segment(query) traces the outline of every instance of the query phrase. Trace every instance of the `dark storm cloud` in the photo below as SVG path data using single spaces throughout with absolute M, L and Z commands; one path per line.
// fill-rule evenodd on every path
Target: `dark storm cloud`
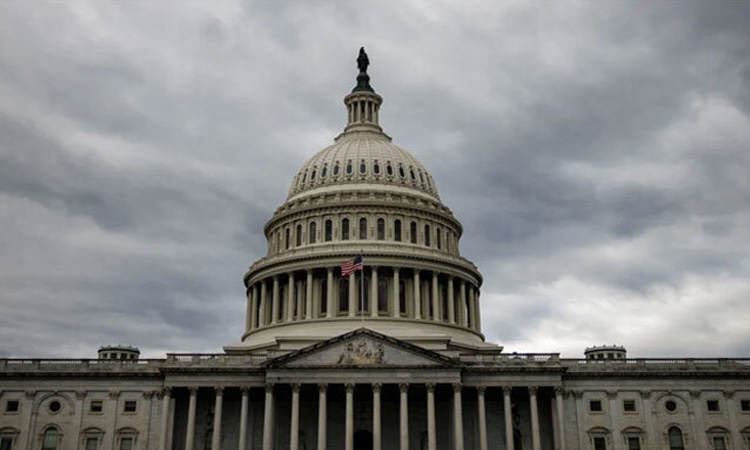
M 262 226 L 283 201 L 296 170 L 340 131 L 346 116 L 340 100 L 354 85 L 356 48 L 364 44 L 370 53 L 372 83 L 384 99 L 381 123 L 397 144 L 412 152 L 434 173 L 442 198 L 464 225 L 462 252 L 477 263 L 486 278 L 482 291 L 485 334 L 510 350 L 557 351 L 577 357 L 585 346 L 615 341 L 629 346 L 632 354 L 748 354 L 745 301 L 750 292 L 750 180 L 750 62 L 749 5 L 737 2 L 632 4 L 616 2 L 546 4 L 475 2 L 469 7 L 412 2 L 358 5 L 345 3 L 227 2 L 200 4 L 92 2 L 34 5 L 11 3 L 0 6 L 0 218 L 5 228 L 0 238 L 0 355 L 92 355 L 98 345 L 120 342 L 139 346 L 153 357 L 168 351 L 214 351 L 239 339 L 245 292 L 240 280 L 248 265 L 266 252 Z

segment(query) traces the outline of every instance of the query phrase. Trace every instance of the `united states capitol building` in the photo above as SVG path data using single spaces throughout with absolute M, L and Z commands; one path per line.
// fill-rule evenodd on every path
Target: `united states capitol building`
M 93 359 L 0 359 L 0 450 L 527 450 L 750 449 L 750 360 L 726 358 L 700 359 L 633 359 L 619 346 L 590 347 L 582 359 L 563 359 L 557 353 L 518 354 L 486 341 L 481 329 L 481 271 L 460 253 L 461 223 L 441 200 L 436 182 L 422 163 L 395 144 L 379 125 L 382 99 L 370 85 L 366 55 L 361 51 L 356 87 L 344 99 L 348 122 L 333 144 L 313 155 L 292 178 L 288 196 L 266 224 L 267 254 L 252 264 L 244 277 L 247 299 L 244 335 L 217 354 L 168 354 L 162 359 L 142 359 L 133 347 L 104 347 Z M 362 255 L 365 269 L 342 278 L 340 263 Z

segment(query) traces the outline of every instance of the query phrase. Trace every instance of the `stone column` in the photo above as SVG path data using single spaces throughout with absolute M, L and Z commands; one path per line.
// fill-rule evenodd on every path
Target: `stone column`
M 514 450 L 514 439 L 512 417 L 511 395 L 512 391 L 512 386 L 504 386 L 503 389 L 504 419 L 505 428 L 506 444 L 506 448 L 509 450 Z
M 400 290 L 399 267 L 393 267 L 393 277 L 392 294 L 391 317 L 400 317 Z
M 169 429 L 169 424 L 171 401 L 171 388 L 168 387 L 163 389 L 163 402 L 161 415 L 160 432 L 158 447 L 158 450 L 166 450 L 166 447 Z
M 565 428 L 564 411 L 564 388 L 559 386 L 555 388 L 556 402 L 556 406 L 558 427 L 559 450 L 566 450 Z
M 246 450 L 247 446 L 247 429 L 249 406 L 249 388 L 245 387 L 241 387 L 241 400 L 240 423 L 238 445 L 238 450 Z
M 370 298 L 370 313 L 371 317 L 378 317 L 378 286 L 377 288 L 378 280 L 378 268 L 375 266 L 371 266 L 371 275 Z
M 540 436 L 539 419 L 538 415 L 537 394 L 538 388 L 534 386 L 529 386 L 528 390 L 530 397 L 531 422 L 532 426 L 532 450 L 541 450 Z
M 253 312 L 253 291 L 255 290 L 251 285 L 247 291 L 247 304 L 245 307 L 245 332 L 249 332 L 252 328 Z
M 195 424 L 196 411 L 197 401 L 197 397 L 198 387 L 190 387 L 189 390 L 190 395 L 189 402 L 188 416 L 187 421 L 186 441 L 185 448 L 187 450 L 194 450 Z
M 253 289 L 251 305 L 251 318 L 250 329 L 255 329 L 258 327 L 259 307 L 260 309 L 258 295 L 259 293 L 257 283 Z
M 296 298 L 294 273 L 290 272 L 288 275 L 288 280 L 286 308 L 286 322 L 292 322 L 295 318 L 295 303 Z
M 309 269 L 307 272 L 306 286 L 305 307 L 305 319 L 309 320 L 313 318 L 313 271 Z
M 434 392 L 436 387 L 434 383 L 429 383 L 426 385 L 427 393 L 427 420 L 428 424 L 427 428 L 428 436 L 428 450 L 436 450 L 436 426 L 435 403 L 435 399 Z
M 211 450 L 220 450 L 221 436 L 222 411 L 223 407 L 223 387 L 219 386 L 215 388 L 215 408 L 213 424 L 212 443 Z
M 487 429 L 486 417 L 485 400 L 485 387 L 480 385 L 477 389 L 477 395 L 479 430 L 479 440 L 480 450 L 488 450 Z
M 466 306 L 467 305 L 466 298 L 466 282 L 462 279 L 460 283 L 460 299 L 459 297 L 460 304 L 459 311 L 460 325 L 466 327 L 468 326 L 468 312 Z
M 454 437 L 455 441 L 454 446 L 454 450 L 464 450 L 463 422 L 462 409 L 462 385 L 458 383 L 453 384 L 454 396 Z
M 296 383 L 292 385 L 292 396 L 291 415 L 290 438 L 290 450 L 299 450 L 299 402 L 300 384 Z
M 357 283 L 357 275 L 356 277 L 357 272 L 353 272 L 348 276 L 349 282 L 349 294 L 348 317 L 356 317 L 359 307 Z
M 274 384 L 267 384 L 265 388 L 264 423 L 263 424 L 263 450 L 273 450 L 274 414 Z
M 327 384 L 318 384 L 319 396 L 318 425 L 318 441 L 317 450 L 327 450 Z
M 382 450 L 381 421 L 381 389 L 382 385 L 379 383 L 372 384 L 373 396 L 373 450 Z
M 618 406 L 616 401 L 617 397 L 617 392 L 613 390 L 608 390 L 606 393 L 608 400 L 608 404 L 609 414 L 611 421 L 611 430 L 620 430 L 620 409 Z M 623 446 L 624 442 L 620 439 L 613 439 L 613 443 L 612 448 L 615 450 L 624 450 Z
M 421 282 L 420 280 L 419 269 L 414 269 L 413 281 L 414 287 L 414 319 L 421 319 L 421 301 L 420 286 Z
M 408 413 L 408 384 L 404 383 L 399 384 L 400 396 L 400 450 L 409 450 L 409 436 Z
M 435 321 L 440 321 L 442 317 L 441 312 L 439 297 L 438 280 L 438 276 L 437 272 L 433 271 L 432 274 L 432 284 L 431 288 L 432 292 L 432 309 L 433 315 L 432 319 Z
M 346 394 L 345 431 L 345 450 L 353 450 L 354 421 L 354 412 L 353 397 L 354 385 L 350 383 L 345 384 Z
M 261 285 L 260 312 L 259 316 L 260 326 L 264 326 L 269 323 L 268 316 L 269 307 L 267 297 L 267 284 L 265 280 L 261 280 Z
M 738 418 L 741 417 L 741 413 L 737 407 L 737 403 L 734 391 L 729 390 L 725 390 L 724 394 L 726 401 L 727 416 L 729 420 L 729 424 L 730 436 L 726 437 L 732 442 L 727 446 L 728 448 L 741 449 L 743 436 L 738 432 L 740 428 L 737 423 Z
M 272 313 L 271 324 L 277 324 L 279 317 L 279 295 L 280 293 L 278 276 L 274 276 L 273 279 L 272 307 Z
M 454 296 L 454 277 L 449 275 L 448 280 L 447 292 L 448 298 L 447 302 L 448 306 L 448 317 L 449 323 L 454 324 L 456 323 L 456 316 L 455 312 L 456 308 Z
M 334 317 L 335 313 L 334 314 L 333 293 L 334 289 L 333 284 L 333 268 L 329 267 L 327 269 L 326 301 L 326 317 L 330 318 Z

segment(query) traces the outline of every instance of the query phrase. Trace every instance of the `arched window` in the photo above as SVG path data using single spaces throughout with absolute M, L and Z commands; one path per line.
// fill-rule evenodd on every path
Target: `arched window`
M 380 166 L 378 162 L 376 161 L 375 160 L 373 167 L 373 173 L 376 175 L 380 175 Z
M 390 162 L 391 161 L 387 162 L 386 171 L 386 172 L 388 176 L 393 176 L 394 172 L 393 173 L 393 168 Z
M 406 300 L 406 285 L 404 280 L 400 280 L 399 283 L 399 315 L 406 315 L 407 311 Z
M 328 287 L 328 283 L 326 279 L 322 279 L 321 282 L 321 291 L 320 312 L 321 316 L 326 315 L 328 311 L 327 296 Z
M 385 238 L 385 221 L 382 217 L 377 220 L 377 239 L 380 240 L 384 240 Z
M 321 173 L 321 178 L 326 178 L 328 170 L 327 164 L 322 168 Z
M 57 450 L 59 438 L 59 434 L 57 429 L 53 427 L 49 427 L 44 431 L 42 441 L 42 450 Z
M 337 161 L 334 166 L 333 171 L 333 176 L 338 176 L 339 174 L 340 169 L 339 162 Z
M 359 223 L 359 239 L 363 240 L 367 239 L 367 219 L 365 218 L 360 218 Z
M 441 230 L 440 228 L 436 228 L 436 243 L 437 249 L 441 249 L 442 243 L 441 234 Z
M 301 246 L 302 244 L 302 225 L 300 224 L 299 223 L 296 227 L 296 246 Z
M 349 309 L 349 278 L 347 277 L 341 279 L 339 283 L 339 313 L 348 313 Z
M 349 240 L 350 233 L 349 220 L 350 219 L 344 218 L 341 222 L 341 239 L 344 240 Z
M 309 244 L 314 244 L 316 241 L 316 221 L 315 223 L 314 221 L 309 223 L 308 240 Z
M 311 181 L 314 181 L 316 177 L 317 172 L 318 171 L 314 168 L 311 173 Z
M 431 245 L 430 232 L 430 227 L 429 225 L 425 225 L 424 230 L 424 244 L 429 247 Z
M 399 165 L 398 171 L 401 178 L 405 178 L 405 172 L 403 166 Z
M 412 221 L 410 225 L 410 242 L 416 245 L 417 241 L 417 226 L 416 222 Z
M 332 221 L 330 220 L 326 220 L 325 223 L 325 241 L 327 242 L 332 240 L 333 233 L 332 230 Z
M 285 248 L 288 249 L 290 248 L 291 242 L 291 231 L 289 227 L 288 226 L 285 230 Z
M 363 158 L 360 163 L 359 170 L 360 174 L 365 174 L 367 169 L 365 160 Z
M 380 278 L 378 281 L 378 296 L 377 301 L 378 307 L 378 311 L 383 312 L 388 312 L 388 283 L 386 279 Z
M 684 450 L 683 436 L 681 431 L 677 426 L 673 426 L 669 428 L 668 432 L 669 446 L 670 450 Z
M 394 222 L 394 240 L 398 242 L 402 241 L 401 220 L 397 219 L 396 219 Z
M 352 161 L 348 159 L 346 169 L 346 173 L 347 175 L 351 175 L 353 172 L 353 168 Z

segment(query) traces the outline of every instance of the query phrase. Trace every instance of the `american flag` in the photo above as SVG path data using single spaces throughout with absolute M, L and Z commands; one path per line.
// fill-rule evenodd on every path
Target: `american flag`
M 359 270 L 363 270 L 363 259 L 362 255 L 358 255 L 352 260 L 346 261 L 341 264 L 341 272 L 342 270 L 341 277 L 347 276 L 354 272 Z

